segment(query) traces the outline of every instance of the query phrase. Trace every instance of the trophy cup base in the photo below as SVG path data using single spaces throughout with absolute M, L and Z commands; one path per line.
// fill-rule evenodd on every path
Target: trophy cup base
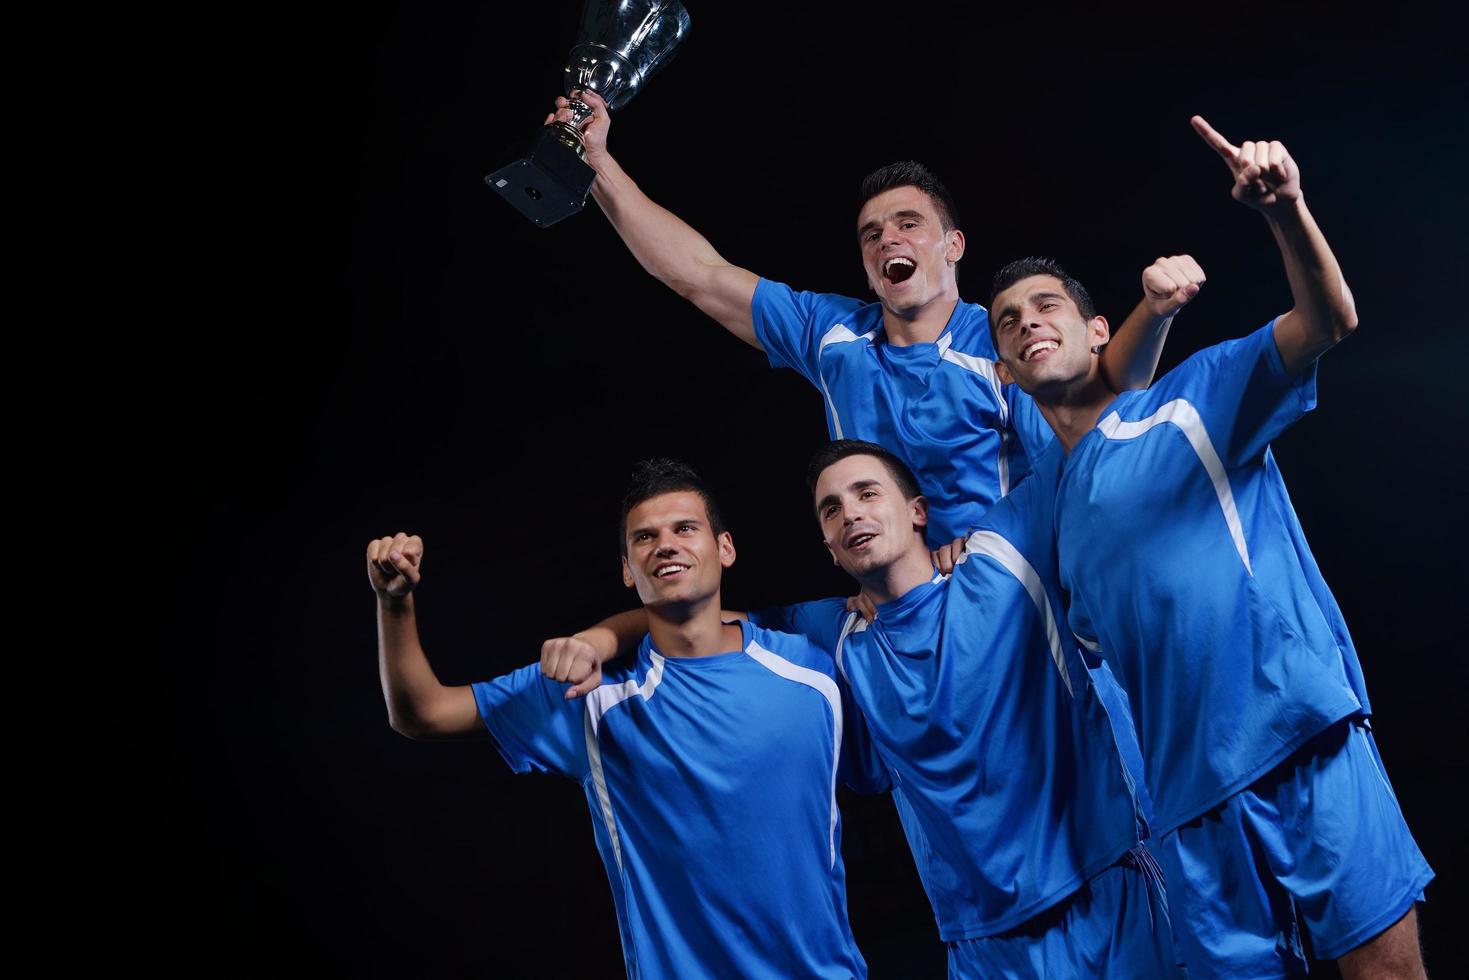
M 596 174 L 575 152 L 557 137 L 552 126 L 545 126 L 538 134 L 525 156 L 491 173 L 484 178 L 487 184 L 538 227 L 548 227 L 582 210 Z

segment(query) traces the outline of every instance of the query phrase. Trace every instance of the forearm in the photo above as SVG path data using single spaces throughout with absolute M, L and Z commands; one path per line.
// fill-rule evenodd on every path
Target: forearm
M 634 650 L 648 630 L 648 620 L 645 608 L 638 608 L 614 614 L 595 625 L 573 635 L 592 645 L 603 664 L 622 654 Z
M 441 684 L 429 663 L 419 640 L 413 596 L 409 595 L 399 598 L 379 596 L 377 613 L 380 679 L 391 726 L 400 733 L 411 738 L 434 738 L 475 733 L 478 728 L 478 718 L 472 695 L 466 687 L 447 687 Z
M 1114 392 L 1147 388 L 1153 380 L 1174 314 L 1157 315 L 1144 300 L 1135 309 L 1113 335 L 1100 357 L 1100 367 L 1108 384 Z
M 651 200 L 609 155 L 603 154 L 595 164 L 598 174 L 593 185 L 592 195 L 633 255 L 646 271 L 701 309 L 747 343 L 759 347 L 750 314 L 750 303 L 759 277 L 726 261 L 701 234 L 668 210 Z
M 1294 369 L 1318 357 L 1352 332 L 1358 321 L 1353 298 L 1336 258 L 1302 198 L 1289 209 L 1266 217 L 1281 253 L 1294 303 L 1293 309 L 1279 319 L 1290 321 L 1286 330 L 1277 329 L 1277 337 L 1288 366 Z

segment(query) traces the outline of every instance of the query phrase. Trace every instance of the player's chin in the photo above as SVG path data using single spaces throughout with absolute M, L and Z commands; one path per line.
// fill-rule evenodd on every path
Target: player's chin
M 879 566 L 879 562 L 876 556 L 868 552 L 863 552 L 855 554 L 848 552 L 843 555 L 840 565 L 847 573 L 855 577 L 859 577 Z

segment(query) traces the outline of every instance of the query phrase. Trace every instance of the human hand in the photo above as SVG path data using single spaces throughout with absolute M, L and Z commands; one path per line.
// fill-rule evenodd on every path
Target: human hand
M 967 557 L 965 546 L 968 537 L 957 537 L 952 542 L 942 545 L 930 553 L 934 565 L 943 575 L 950 575 L 956 566 L 963 563 Z
M 1293 208 L 1301 197 L 1301 185 L 1299 169 L 1280 141 L 1247 141 L 1236 147 L 1215 130 L 1200 115 L 1191 117 L 1192 127 L 1227 163 L 1236 180 L 1231 192 L 1234 199 L 1268 215 L 1284 208 Z
M 563 696 L 568 700 L 583 696 L 600 685 L 602 681 L 602 659 L 595 648 L 585 640 L 577 636 L 547 639 L 542 645 L 540 663 L 543 675 L 552 680 L 572 683 Z
M 1171 317 L 1198 294 L 1207 279 L 1201 267 L 1190 255 L 1158 257 L 1142 274 L 1144 301 L 1157 317 Z
M 421 537 L 400 532 L 394 536 L 386 536 L 369 542 L 367 549 L 367 568 L 370 582 L 375 592 L 381 597 L 401 598 L 411 592 L 421 580 L 420 567 L 424 549 Z
M 583 120 L 579 128 L 582 135 L 586 162 L 595 168 L 606 153 L 607 136 L 610 125 L 610 114 L 605 102 L 599 95 L 589 90 L 574 90 L 571 97 L 579 99 L 592 109 L 592 114 Z M 556 97 L 555 110 L 546 117 L 545 124 L 550 125 L 554 120 L 573 125 L 573 114 L 568 97 Z
M 858 612 L 867 623 L 875 621 L 877 614 L 875 605 L 864 589 L 857 595 L 847 599 L 846 608 L 848 612 Z

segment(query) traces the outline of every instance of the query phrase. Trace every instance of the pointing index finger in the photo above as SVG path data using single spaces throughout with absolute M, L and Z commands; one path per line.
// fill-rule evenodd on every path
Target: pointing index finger
M 1198 134 L 1229 163 L 1235 163 L 1239 153 L 1239 148 L 1233 145 L 1218 132 L 1201 116 L 1195 115 L 1190 120 L 1193 127 Z

